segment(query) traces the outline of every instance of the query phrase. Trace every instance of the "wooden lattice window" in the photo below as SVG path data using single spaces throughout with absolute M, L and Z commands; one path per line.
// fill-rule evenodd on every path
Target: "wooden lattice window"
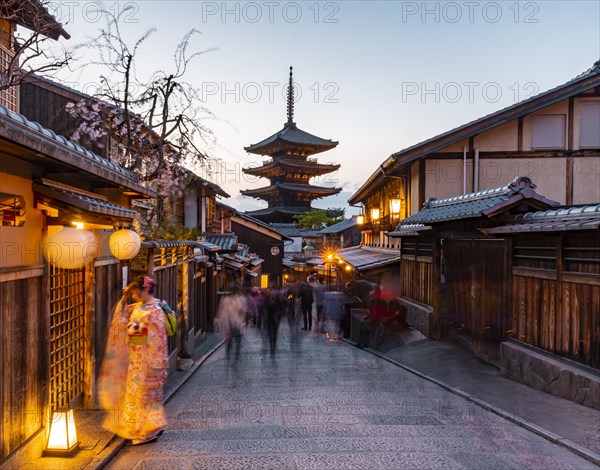
M 19 113 L 19 86 L 12 86 L 5 89 L 0 89 L 0 105 L 6 106 L 10 110 L 16 113 Z M 0 71 L 2 75 L 2 79 L 6 80 L 7 72 L 11 66 L 11 62 L 13 59 L 13 54 L 4 46 L 0 45 Z
M 513 249 L 513 265 L 517 267 L 552 270 L 556 270 L 557 264 L 557 239 L 553 237 L 538 234 L 534 235 L 523 235 L 518 237 L 515 242 Z
M 50 405 L 54 407 L 67 405 L 66 401 L 75 401 L 83 394 L 84 385 L 84 269 L 66 270 L 49 265 L 50 331 Z

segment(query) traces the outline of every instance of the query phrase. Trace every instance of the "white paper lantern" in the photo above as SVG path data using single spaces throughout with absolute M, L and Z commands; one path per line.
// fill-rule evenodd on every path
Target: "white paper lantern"
M 84 266 L 86 262 L 91 260 L 98 256 L 99 248 L 95 241 L 93 233 L 89 231 L 80 230 L 70 227 L 63 227 L 62 229 L 46 237 L 42 245 L 42 252 L 46 260 L 51 264 L 59 268 L 66 269 L 78 269 Z
M 141 240 L 138 234 L 131 230 L 125 229 L 121 229 L 116 231 L 110 236 L 109 245 L 110 250 L 113 256 L 121 260 L 126 260 L 134 258 L 139 252 L 141 248 Z

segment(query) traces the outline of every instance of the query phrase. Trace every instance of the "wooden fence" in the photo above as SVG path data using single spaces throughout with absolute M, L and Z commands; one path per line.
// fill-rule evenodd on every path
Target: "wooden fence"
M 529 235 L 515 238 L 513 251 L 512 286 L 512 308 L 508 332 L 514 340 L 520 341 L 592 367 L 600 369 L 600 246 L 597 233 L 574 233 L 554 236 Z
M 401 250 L 402 257 L 400 267 L 401 295 L 424 304 L 429 305 L 433 305 L 435 290 L 438 287 L 434 284 L 433 247 L 433 241 L 427 239 L 421 240 L 407 238 L 402 241 Z

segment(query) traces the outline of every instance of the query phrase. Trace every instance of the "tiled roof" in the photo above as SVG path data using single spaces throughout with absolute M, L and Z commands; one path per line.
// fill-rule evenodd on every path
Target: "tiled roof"
M 246 212 L 245 215 L 255 216 L 256 217 L 268 215 L 273 215 L 278 213 L 288 215 L 300 215 L 312 209 L 308 207 L 285 207 L 273 207 L 255 210 Z
M 291 144 L 301 145 L 305 146 L 318 147 L 320 151 L 325 151 L 338 145 L 338 141 L 333 141 L 329 139 L 323 139 L 302 130 L 292 123 L 285 123 L 283 129 L 255 144 L 245 147 L 246 152 L 255 153 L 263 155 L 270 155 L 272 146 Z
M 264 162 L 262 166 L 246 168 L 243 171 L 248 174 L 260 175 L 275 170 L 275 172 L 279 171 L 283 168 L 287 168 L 298 171 L 302 171 L 315 176 L 332 172 L 340 168 L 340 164 L 320 164 L 315 162 L 297 161 L 285 159 L 274 159 Z
M 0 104 L 0 136 L 4 137 L 9 140 L 14 140 L 15 136 L 10 134 L 10 130 L 19 130 L 18 135 L 24 140 L 19 143 L 65 163 L 100 177 L 147 195 L 156 195 L 153 191 L 141 185 L 137 174 L 103 158 L 49 129 L 45 128 L 36 122 L 30 121 L 23 115 L 11 111 Z M 37 148 L 39 144 L 43 145 L 43 150 Z
M 241 218 L 256 224 L 269 230 L 284 238 L 284 239 L 288 239 L 286 235 L 280 232 L 269 224 L 258 219 L 252 216 L 259 211 L 245 212 L 241 212 L 234 208 L 219 201 L 217 203 L 217 207 L 231 211 L 232 215 L 241 217 Z
M 221 248 L 217 245 L 204 241 L 199 241 L 200 245 L 207 251 L 210 252 L 215 251 L 219 251 Z
M 432 229 L 432 226 L 427 226 L 423 224 L 403 224 L 397 228 L 392 232 L 385 233 L 386 236 L 394 238 L 394 237 L 409 236 L 419 236 L 422 232 L 427 231 Z
M 396 262 L 400 260 L 400 255 L 399 251 L 389 250 L 383 250 L 365 247 L 359 246 L 361 247 L 353 247 L 349 249 L 338 252 L 338 257 L 339 257 L 358 271 L 370 269 L 387 265 Z
M 337 223 L 319 231 L 320 234 L 335 234 L 340 233 L 353 227 L 357 225 L 355 216 L 348 219 L 345 219 Z
M 600 228 L 600 204 L 593 205 L 564 207 L 550 210 L 531 212 L 515 216 L 513 223 L 502 226 L 483 230 L 485 233 L 492 234 L 520 233 L 535 232 L 549 232 L 579 230 L 595 230 Z
M 206 240 L 210 243 L 218 246 L 224 251 L 237 251 L 238 247 L 238 241 L 236 235 L 228 234 L 211 234 L 206 236 Z
M 33 186 L 34 193 L 42 197 L 46 197 L 53 201 L 59 201 L 65 204 L 90 213 L 103 215 L 130 220 L 132 220 L 137 214 L 136 210 L 132 210 L 105 200 L 74 192 L 63 189 L 51 187 L 40 184 L 34 183 Z
M 311 238 L 315 238 L 320 237 L 320 230 L 318 229 L 300 229 L 300 232 L 302 237 Z
M 501 207 L 510 200 L 535 199 L 544 203 L 548 208 L 559 204 L 536 194 L 534 190 L 535 186 L 529 177 L 517 177 L 514 181 L 507 185 L 492 189 L 441 199 L 429 199 L 424 205 L 421 211 L 402 220 L 396 230 L 400 230 L 408 224 L 424 224 L 478 217 L 491 214 L 497 208 Z
M 198 182 L 202 186 L 206 187 L 213 192 L 218 195 L 227 198 L 231 196 L 223 190 L 219 185 L 203 178 L 191 170 L 187 169 L 183 169 L 184 173 L 194 181 Z
M 280 233 L 288 237 L 300 237 L 302 236 L 300 231 L 295 223 L 270 223 L 269 225 L 275 230 Z
M 319 186 L 308 184 L 286 183 L 276 183 L 271 185 L 254 189 L 240 191 L 243 195 L 253 197 L 259 197 L 274 193 L 289 191 L 296 193 L 298 192 L 309 193 L 314 193 L 318 197 L 337 194 L 343 189 L 341 188 Z

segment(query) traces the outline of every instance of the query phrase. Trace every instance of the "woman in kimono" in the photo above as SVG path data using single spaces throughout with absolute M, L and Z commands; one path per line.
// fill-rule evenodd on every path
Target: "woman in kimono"
M 155 441 L 162 433 L 167 423 L 166 414 L 162 404 L 164 383 L 167 377 L 168 353 L 165 325 L 165 316 L 159 300 L 154 298 L 155 282 L 151 277 L 139 276 L 123 291 L 123 297 L 115 308 L 104 358 L 98 383 L 100 406 L 109 413 L 103 424 L 104 428 L 130 440 L 132 445 L 139 445 Z M 126 305 L 125 300 L 130 295 L 135 304 Z

